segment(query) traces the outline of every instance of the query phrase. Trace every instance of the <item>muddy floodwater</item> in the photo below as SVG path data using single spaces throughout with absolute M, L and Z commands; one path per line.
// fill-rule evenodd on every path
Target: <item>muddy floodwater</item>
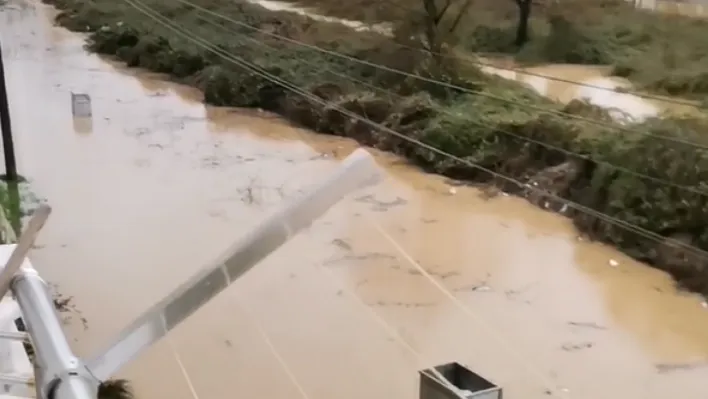
M 475 189 L 454 186 L 443 178 L 424 174 L 391 156 L 376 154 L 388 177 L 380 186 L 356 193 L 253 270 L 120 373 L 133 381 L 140 397 L 184 399 L 195 396 L 212 399 L 274 397 L 329 399 L 417 399 L 418 368 L 456 360 L 504 387 L 507 398 L 659 398 L 705 399 L 708 394 L 708 313 L 698 297 L 677 293 L 666 275 L 637 263 L 609 248 L 579 240 L 568 221 L 507 196 L 485 201 Z M 355 148 L 354 142 L 299 130 L 272 116 L 251 111 L 204 108 L 194 90 L 163 82 L 144 73 L 122 69 L 83 51 L 81 37 L 51 26 L 49 10 L 32 4 L 11 3 L 0 15 L 0 23 L 20 171 L 30 180 L 33 191 L 55 209 L 31 258 L 44 277 L 72 299 L 80 315 L 69 316 L 68 332 L 78 353 L 90 355 L 139 314 L 256 225 L 268 213 L 335 169 L 337 160 Z M 72 120 L 70 93 L 89 93 L 93 101 L 93 120 Z

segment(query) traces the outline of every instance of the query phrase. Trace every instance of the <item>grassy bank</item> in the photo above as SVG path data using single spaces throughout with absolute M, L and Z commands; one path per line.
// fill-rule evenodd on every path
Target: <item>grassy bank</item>
M 694 147 L 655 138 L 659 136 L 708 144 L 706 121 L 685 119 L 655 120 L 629 127 L 644 134 L 623 132 L 571 118 L 579 116 L 610 122 L 603 112 L 578 102 L 564 108 L 510 82 L 484 75 L 474 69 L 425 57 L 421 52 L 402 49 L 380 35 L 353 31 L 337 24 L 315 22 L 292 14 L 269 12 L 259 7 L 232 0 L 195 0 L 196 4 L 232 18 L 284 36 L 357 57 L 450 82 L 509 102 L 452 90 L 350 62 L 309 49 L 288 44 L 252 30 L 223 23 L 216 27 L 204 22 L 195 10 L 171 1 L 144 1 L 174 22 L 235 55 L 259 65 L 275 75 L 310 91 L 330 105 L 321 106 L 177 38 L 119 0 L 46 0 L 62 10 L 57 22 L 71 29 L 90 32 L 87 46 L 94 51 L 116 57 L 129 64 L 168 74 L 174 79 L 203 89 L 206 102 L 216 105 L 257 107 L 272 111 L 319 132 L 353 137 L 363 143 L 403 155 L 428 170 L 481 183 L 501 184 L 504 189 L 526 196 L 533 203 L 555 210 L 562 207 L 553 197 L 511 184 L 486 172 L 460 164 L 342 114 L 335 108 L 342 108 L 493 171 L 526 182 L 594 210 L 663 236 L 708 250 L 708 231 L 704 227 L 708 214 L 708 196 L 617 170 L 605 162 L 697 191 L 708 191 L 708 156 Z M 649 239 L 598 218 L 570 209 L 564 213 L 573 219 L 580 230 L 598 239 L 616 246 L 628 254 L 672 273 L 684 286 L 708 295 L 707 261 L 669 241 Z M 391 90 L 393 96 L 346 80 L 334 74 L 346 74 Z M 542 107 L 559 111 L 560 115 L 543 114 L 527 106 Z M 246 39 L 253 38 L 274 48 L 265 48 Z
M 666 94 L 701 100 L 708 96 L 708 42 L 708 20 L 637 10 L 626 0 L 570 0 L 557 3 L 537 4 L 532 10 L 530 23 L 532 36 L 530 42 L 520 50 L 513 44 L 518 12 L 513 0 L 475 0 L 455 33 L 458 45 L 470 51 L 512 54 L 520 61 L 538 63 L 613 64 L 615 74 L 629 79 L 640 89 L 662 94 Z M 411 18 L 421 18 L 422 0 L 395 0 L 384 2 L 372 0 L 353 0 L 344 3 L 336 0 L 298 0 L 297 4 L 314 8 L 327 15 L 372 22 L 390 22 L 396 24 Z

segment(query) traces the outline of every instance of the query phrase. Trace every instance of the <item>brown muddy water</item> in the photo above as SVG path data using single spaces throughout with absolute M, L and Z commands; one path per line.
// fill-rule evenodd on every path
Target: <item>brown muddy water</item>
M 193 397 L 180 365 L 184 367 L 198 397 L 214 399 L 242 397 L 375 398 L 417 398 L 417 369 L 439 363 L 457 360 L 505 387 L 509 398 L 547 398 L 549 389 L 566 398 L 705 398 L 708 393 L 708 312 L 697 297 L 676 293 L 666 275 L 636 263 L 607 247 L 578 240 L 568 221 L 507 196 L 485 201 L 474 188 L 454 187 L 442 178 L 423 174 L 392 156 L 378 154 L 390 177 L 380 187 L 361 192 L 331 210 L 322 220 L 265 261 L 120 373 L 133 381 L 141 398 L 166 397 L 184 399 Z M 346 155 L 356 145 L 350 141 L 318 135 L 292 127 L 276 118 L 253 112 L 205 108 L 194 91 L 133 71 L 125 71 L 83 51 L 81 37 L 51 26 L 49 10 L 32 4 L 12 5 L 0 17 L 20 171 L 30 179 L 33 190 L 55 209 L 40 238 L 41 246 L 32 253 L 33 262 L 47 280 L 57 285 L 87 319 L 87 329 L 74 317 L 67 329 L 79 354 L 92 354 L 131 320 L 254 226 L 266 213 L 331 171 L 336 165 L 332 158 Z M 71 91 L 89 93 L 93 99 L 93 121 L 72 121 L 69 98 Z
M 500 58 L 494 59 L 479 57 L 483 64 L 482 71 L 524 84 L 539 93 L 556 101 L 567 103 L 575 99 L 581 99 L 609 110 L 611 116 L 618 122 L 640 122 L 648 118 L 669 114 L 674 115 L 700 115 L 699 103 L 658 96 L 644 97 L 633 93 L 632 83 L 627 79 L 611 76 L 611 67 L 598 65 L 546 64 L 529 67 L 517 66 L 513 60 Z

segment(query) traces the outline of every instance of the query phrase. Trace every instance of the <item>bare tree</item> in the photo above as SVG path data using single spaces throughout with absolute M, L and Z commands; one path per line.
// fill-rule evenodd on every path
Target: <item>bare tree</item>
M 472 4 L 472 0 L 422 0 L 423 11 L 413 11 L 413 17 L 402 25 L 406 28 L 401 31 L 406 35 L 412 34 L 416 39 L 421 41 L 423 48 L 429 51 L 436 60 L 440 60 L 441 54 L 443 52 L 445 43 L 452 39 L 452 35 L 459 26 Z
M 529 26 L 529 22 L 531 14 L 532 6 L 532 0 L 514 0 L 518 8 L 519 13 L 515 41 L 516 46 L 520 47 L 527 43 L 530 39 Z
M 428 49 L 433 53 L 439 54 L 442 50 L 442 45 L 457 28 L 463 17 L 472 3 L 472 0 L 463 0 L 456 11 L 452 11 L 454 0 L 445 0 L 441 7 L 436 0 L 422 0 L 425 13 L 425 30 L 426 42 Z

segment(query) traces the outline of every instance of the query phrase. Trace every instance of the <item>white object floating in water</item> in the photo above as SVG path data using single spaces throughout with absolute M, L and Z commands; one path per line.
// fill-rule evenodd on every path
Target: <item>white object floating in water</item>
M 87 94 L 78 94 L 72 92 L 71 95 L 72 115 L 77 118 L 89 118 L 92 116 L 91 97 Z
M 457 192 L 456 188 L 452 187 L 449 189 L 449 193 L 453 195 L 457 193 Z
M 619 264 L 619 262 L 613 259 L 610 259 L 609 261 L 609 265 L 613 267 L 617 267 Z
M 708 309 L 708 302 L 704 301 L 702 303 L 701 301 L 701 306 L 704 308 Z

